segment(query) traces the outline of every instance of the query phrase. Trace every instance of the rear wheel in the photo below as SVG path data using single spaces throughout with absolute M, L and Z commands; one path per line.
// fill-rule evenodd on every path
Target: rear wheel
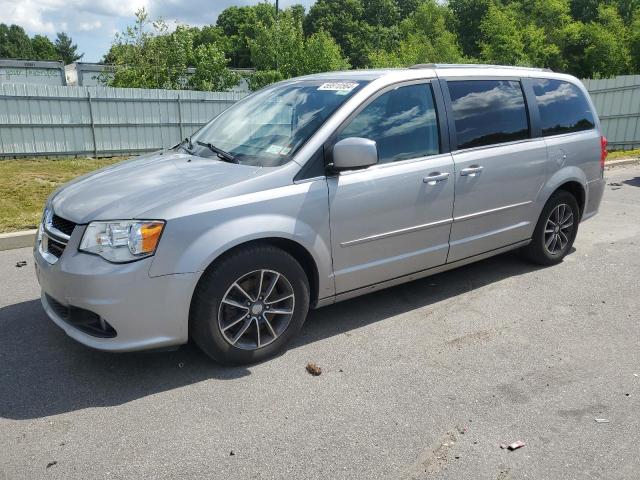
M 256 246 L 234 252 L 206 273 L 197 288 L 192 309 L 191 326 L 191 336 L 204 352 L 220 363 L 227 364 L 242 364 L 258 362 L 273 356 L 282 351 L 303 325 L 309 306 L 309 286 L 306 274 L 298 262 L 287 252 L 271 246 Z
M 567 191 L 559 190 L 552 195 L 543 209 L 535 229 L 531 243 L 522 250 L 528 259 L 542 265 L 553 265 L 561 262 L 571 249 L 577 234 L 579 219 L 579 208 L 575 197 Z

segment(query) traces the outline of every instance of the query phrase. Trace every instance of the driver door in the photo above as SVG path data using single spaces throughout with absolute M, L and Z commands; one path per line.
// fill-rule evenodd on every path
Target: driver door
M 426 81 L 395 85 L 382 90 L 355 113 L 337 133 L 336 141 L 351 137 L 368 138 L 377 142 L 379 163 L 366 169 L 343 171 L 328 179 L 331 234 L 336 293 L 342 293 L 444 264 L 448 254 L 454 195 L 454 169 L 451 153 L 442 153 L 449 149 L 440 127 L 436 105 L 442 105 L 439 86 Z

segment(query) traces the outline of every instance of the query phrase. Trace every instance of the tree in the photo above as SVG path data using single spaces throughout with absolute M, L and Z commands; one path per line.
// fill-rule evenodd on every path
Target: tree
M 260 71 L 272 72 L 277 71 L 284 78 L 325 71 L 345 69 L 349 68 L 349 63 L 343 56 L 340 48 L 330 34 L 322 30 L 305 39 L 301 23 L 295 13 L 288 9 L 280 14 L 278 21 L 270 25 L 258 25 L 255 39 L 249 40 L 252 64 Z M 262 82 L 255 80 L 254 85 L 258 84 L 263 87 Z M 278 77 L 272 74 L 263 78 Z
M 402 20 L 406 18 L 410 15 L 415 11 L 422 0 L 395 0 L 400 18 Z
M 64 32 L 58 32 L 56 36 L 55 46 L 59 59 L 63 61 L 65 64 L 69 64 L 81 59 L 84 55 L 84 53 L 78 55 L 77 49 L 77 45 L 73 43 L 72 39 Z
M 468 57 L 478 57 L 480 54 L 480 47 L 479 43 L 482 36 L 481 27 L 481 23 L 487 14 L 490 6 L 494 4 L 494 0 L 450 0 L 448 4 L 452 12 L 455 19 L 454 26 L 461 44 L 463 54 Z
M 248 77 L 247 78 L 248 83 L 251 91 L 255 91 L 260 89 L 266 86 L 279 81 L 284 80 L 283 75 L 278 71 L 270 70 L 268 71 L 257 71 Z
M 633 20 L 635 12 L 640 9 L 640 0 L 571 0 L 571 11 L 573 18 L 584 23 L 593 22 L 597 20 L 599 16 L 599 6 L 611 6 L 615 7 L 625 23 L 630 24 Z
M 226 91 L 239 83 L 241 77 L 227 68 L 229 60 L 225 57 L 224 52 L 213 43 L 199 45 L 195 50 L 195 73 L 189 80 L 189 87 L 196 90 L 211 91 Z
M 15 25 L 8 26 L 2 22 L 0 25 L 0 58 L 27 59 L 33 59 L 33 50 L 31 42 L 28 36 L 22 27 Z
M 611 5 L 603 5 L 599 7 L 597 21 L 585 25 L 585 35 L 587 42 L 583 55 L 583 72 L 590 76 L 603 77 L 610 77 L 627 73 L 631 59 L 628 43 L 627 34 L 624 23 L 615 6 Z
M 549 39 L 547 34 L 543 28 L 533 24 L 529 24 L 522 27 L 522 39 L 525 49 L 528 64 L 535 67 L 541 67 L 550 68 L 555 70 L 564 69 L 565 65 L 560 47 Z
M 229 49 L 227 53 L 231 59 L 231 65 L 238 67 L 251 67 L 251 54 L 249 45 L 249 41 L 255 38 L 258 25 L 269 26 L 273 24 L 275 20 L 275 8 L 271 3 L 263 2 L 254 6 L 230 7 L 222 11 L 218 17 L 216 24 L 223 32 L 228 39 L 229 45 Z M 297 6 L 294 11 L 299 13 Z
M 529 65 L 529 60 L 525 52 L 525 48 L 522 31 L 515 16 L 512 11 L 507 8 L 493 5 L 490 5 L 486 15 L 482 20 L 480 26 L 482 37 L 479 44 L 480 48 L 480 56 L 483 61 L 490 63 L 512 65 Z
M 402 38 L 397 49 L 393 51 L 379 50 L 371 54 L 371 62 L 374 67 L 399 67 L 422 63 L 457 63 L 464 59 L 455 34 L 447 29 L 447 19 L 450 10 L 433 0 L 426 0 L 418 6 L 416 11 L 403 21 L 400 27 Z
M 300 74 L 304 50 L 304 37 L 301 24 L 295 19 L 291 13 L 285 11 L 280 14 L 278 22 L 267 25 L 259 23 L 256 28 L 255 38 L 248 40 L 251 56 L 251 61 L 257 70 L 278 70 L 286 79 Z
M 571 14 L 574 19 L 583 23 L 591 22 L 596 20 L 598 13 L 598 7 L 601 2 L 600 0 L 571 0 L 570 4 L 571 10 Z
M 527 58 L 527 63 L 532 66 L 550 68 L 556 70 L 564 70 L 567 66 L 562 56 L 560 45 L 562 41 L 563 31 L 572 21 L 570 13 L 570 5 L 568 0 L 529 0 L 510 2 L 506 7 L 507 13 L 516 20 L 520 30 L 524 47 L 524 52 Z
M 636 73 L 640 73 L 640 7 L 635 13 L 633 19 L 629 28 L 631 67 L 631 71 Z
M 620 15 L 623 19 L 625 23 L 630 25 L 634 20 L 637 12 L 640 12 L 640 0 L 617 0 L 617 5 L 618 11 Z
M 346 70 L 350 68 L 348 61 L 343 57 L 341 49 L 332 37 L 326 31 L 321 31 L 314 34 L 305 41 L 303 53 L 302 73 L 307 74 L 329 71 Z
M 193 88 L 205 90 L 225 90 L 237 83 L 239 77 L 227 69 L 228 60 L 219 46 L 210 43 L 202 44 L 194 48 L 194 40 L 201 32 L 197 29 L 179 25 L 173 32 L 169 33 L 169 27 L 161 19 L 150 24 L 147 12 L 142 8 L 136 14 L 136 23 L 117 35 L 107 56 L 114 68 L 113 76 L 102 79 L 109 85 L 119 87 L 180 89 Z M 187 70 L 191 63 L 195 68 L 195 74 L 190 79 Z
M 364 2 L 364 7 L 363 18 L 369 25 L 373 25 L 386 27 L 390 27 L 398 23 L 400 18 L 399 11 L 395 0 L 369 0 Z
M 151 23 L 152 31 L 148 31 L 149 21 L 147 11 L 141 8 L 136 14 L 136 21 L 134 25 L 127 27 L 125 31 L 117 34 L 110 52 L 112 56 L 112 63 L 114 67 L 113 76 L 108 82 L 109 86 L 137 88 L 156 88 L 179 89 L 186 85 L 187 59 L 190 53 L 189 39 L 192 35 L 186 30 L 176 30 L 175 35 L 168 35 L 168 27 L 162 20 Z
M 310 9 L 305 19 L 304 30 L 307 36 L 322 30 L 328 32 L 335 40 L 352 65 L 358 68 L 367 66 L 369 62 L 371 26 L 364 21 L 364 6 L 362 0 L 318 0 Z
M 58 60 L 58 55 L 54 43 L 50 39 L 45 36 L 41 35 L 36 35 L 31 39 L 31 43 L 33 52 L 33 58 L 40 60 Z

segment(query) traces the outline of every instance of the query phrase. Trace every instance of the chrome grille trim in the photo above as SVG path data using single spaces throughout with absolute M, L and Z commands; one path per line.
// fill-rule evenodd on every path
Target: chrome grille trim
M 55 264 L 62 255 L 70 239 L 70 235 L 75 227 L 75 223 L 56 216 L 52 209 L 47 209 L 41 225 L 37 241 L 38 245 L 38 250 L 42 257 L 50 264 Z M 68 234 L 62 231 L 54 226 L 56 222 L 65 224 L 70 233 Z M 43 240 L 46 236 L 46 247 Z
M 59 230 L 53 226 L 53 218 L 54 214 L 52 210 L 48 210 L 46 217 L 44 219 L 44 232 L 53 236 L 54 240 L 61 241 L 66 244 L 70 240 L 70 236 Z

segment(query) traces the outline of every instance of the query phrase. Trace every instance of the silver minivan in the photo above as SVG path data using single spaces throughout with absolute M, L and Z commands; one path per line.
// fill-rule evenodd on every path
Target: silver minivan
M 179 145 L 112 166 L 77 179 L 55 191 L 47 201 L 34 252 L 46 314 L 71 337 L 90 347 L 114 352 L 171 347 L 193 340 L 212 358 L 227 365 L 261 361 L 283 350 L 300 329 L 309 310 L 453 268 L 518 248 L 531 260 L 544 266 L 558 263 L 570 252 L 580 223 L 597 213 L 604 189 L 603 168 L 607 148 L 594 107 L 583 85 L 576 78 L 546 70 L 494 66 L 429 64 L 406 69 L 335 72 L 292 79 L 269 86 L 239 101 Z

